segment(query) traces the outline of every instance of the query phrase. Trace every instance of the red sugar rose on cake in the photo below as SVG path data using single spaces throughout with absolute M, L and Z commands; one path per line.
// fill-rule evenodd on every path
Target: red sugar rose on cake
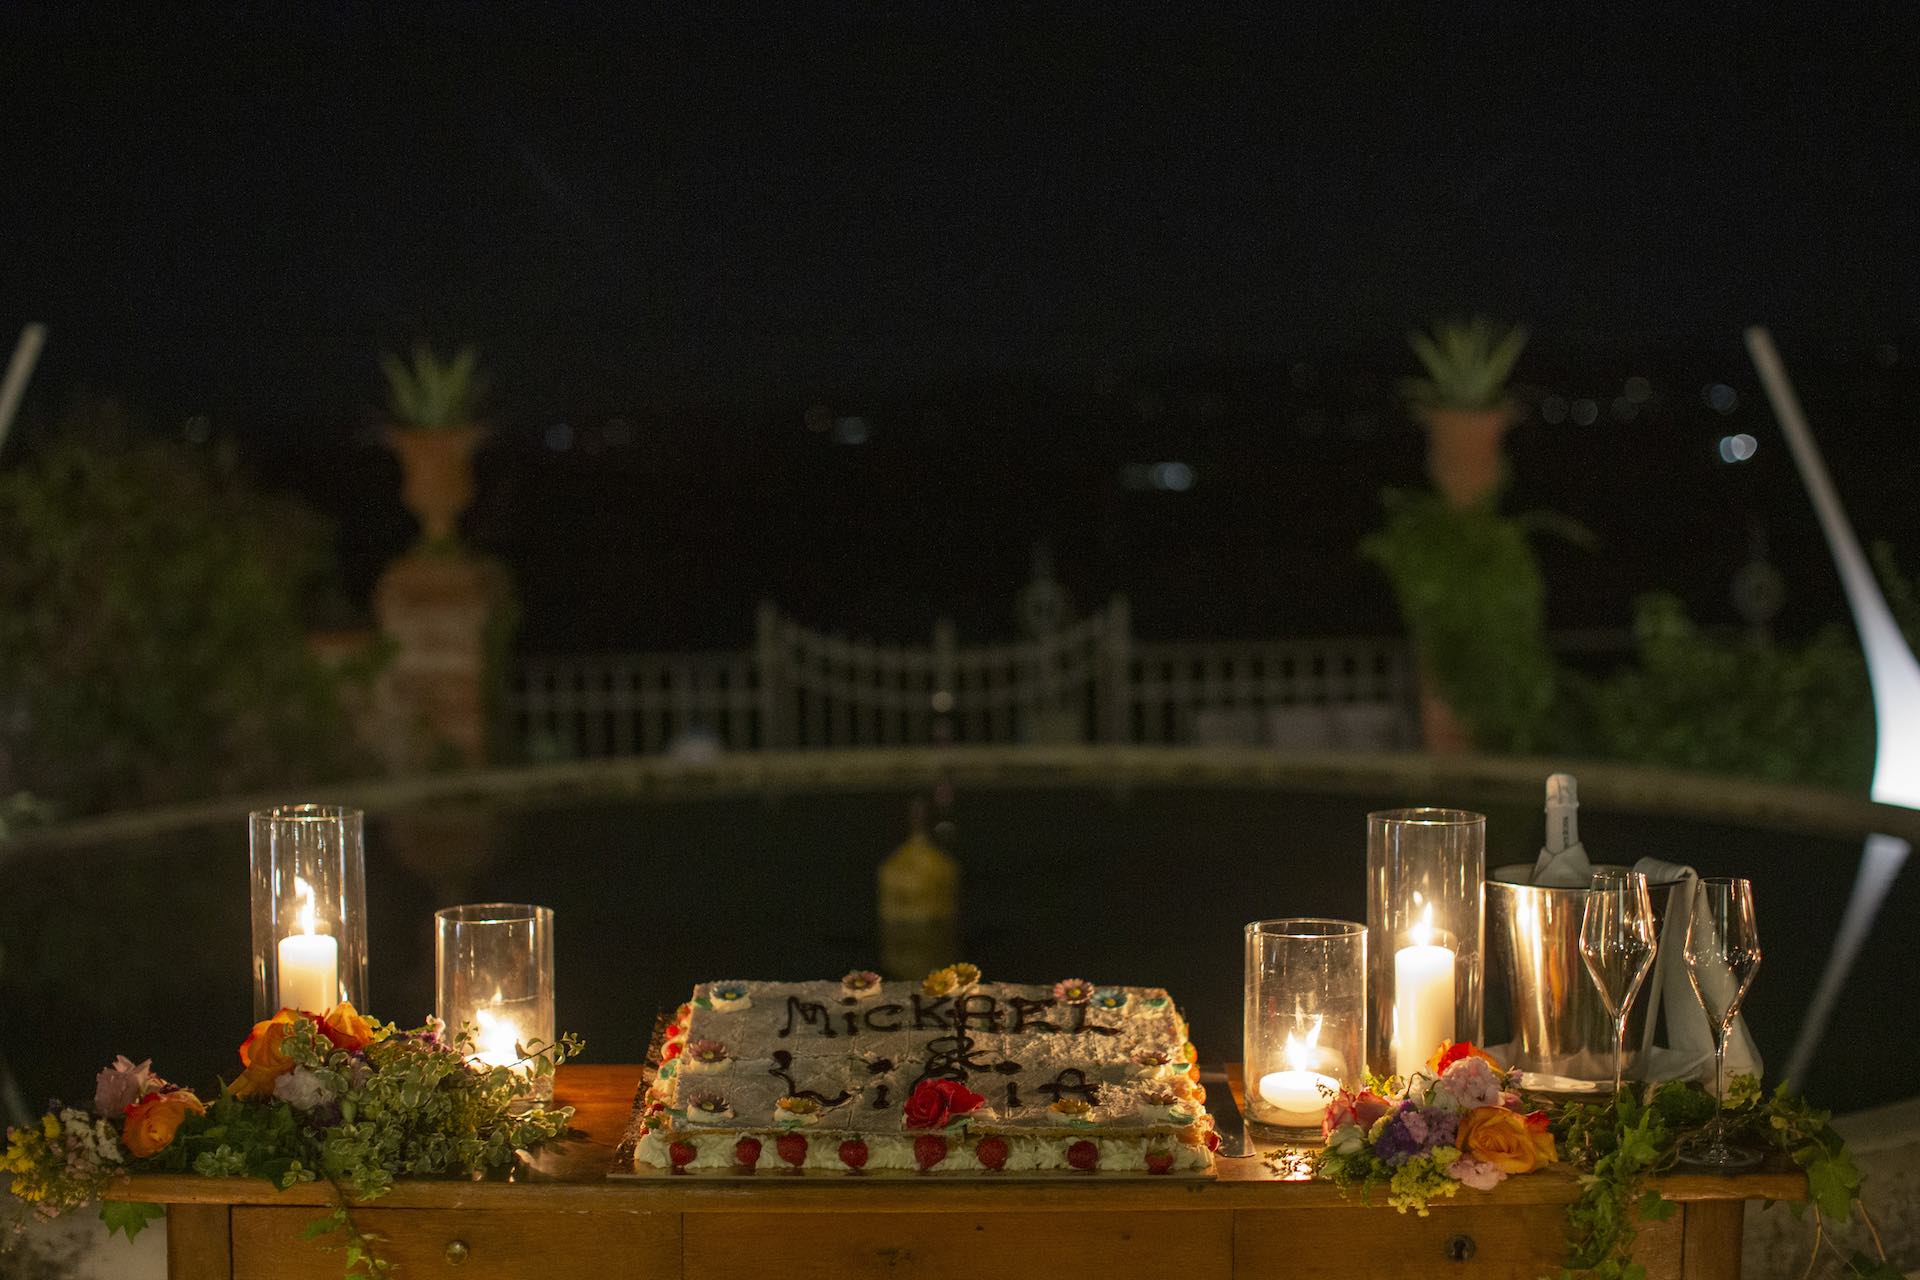
M 955 1119 L 973 1114 L 983 1106 L 986 1098 L 954 1080 L 923 1080 L 914 1087 L 902 1108 L 905 1127 L 912 1129 L 942 1128 Z

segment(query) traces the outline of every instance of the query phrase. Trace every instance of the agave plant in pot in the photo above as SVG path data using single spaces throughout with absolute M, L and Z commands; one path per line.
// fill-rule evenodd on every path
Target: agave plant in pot
M 1516 417 L 1507 386 L 1509 375 L 1529 336 L 1523 327 L 1502 327 L 1482 317 L 1470 321 L 1438 324 L 1432 333 L 1412 332 L 1408 339 L 1428 376 L 1403 380 L 1403 392 L 1413 413 L 1428 429 L 1428 470 L 1436 489 L 1456 508 L 1472 505 L 1490 497 L 1498 488 L 1503 474 L 1501 444 Z
M 428 345 L 416 345 L 410 364 L 389 353 L 381 361 L 389 386 L 392 422 L 383 439 L 400 460 L 403 476 L 402 500 L 421 525 L 423 545 L 434 547 L 457 546 L 459 519 L 474 497 L 473 456 L 486 431 L 476 420 L 477 407 L 485 392 L 485 382 L 477 367 L 477 353 L 469 346 L 443 363 Z

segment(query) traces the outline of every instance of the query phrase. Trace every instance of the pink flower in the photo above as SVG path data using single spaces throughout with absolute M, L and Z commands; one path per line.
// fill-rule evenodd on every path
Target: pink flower
M 1447 1067 L 1438 1079 L 1435 1100 L 1436 1105 L 1451 1105 L 1460 1111 L 1470 1111 L 1484 1107 L 1501 1107 L 1504 1097 L 1500 1078 L 1483 1058 L 1477 1057 L 1462 1057 Z
M 1479 1190 L 1491 1190 L 1506 1178 L 1506 1173 L 1491 1164 L 1480 1160 L 1463 1157 L 1453 1162 L 1447 1169 L 1448 1175 L 1467 1186 Z
M 1094 988 L 1092 984 L 1083 979 L 1066 979 L 1056 983 L 1053 988 L 1053 995 L 1056 1000 L 1069 1004 L 1083 1004 L 1088 1002 L 1094 994 Z
M 1342 1090 L 1328 1105 L 1322 1123 L 1323 1136 L 1330 1137 L 1336 1129 L 1350 1124 L 1359 1128 L 1363 1134 L 1371 1131 L 1373 1125 L 1391 1110 L 1391 1102 L 1367 1090 L 1356 1092 Z
M 116 1118 L 122 1117 L 128 1107 L 150 1093 L 165 1092 L 170 1086 L 151 1071 L 151 1058 L 136 1065 L 123 1055 L 97 1074 L 94 1107 L 97 1114 Z

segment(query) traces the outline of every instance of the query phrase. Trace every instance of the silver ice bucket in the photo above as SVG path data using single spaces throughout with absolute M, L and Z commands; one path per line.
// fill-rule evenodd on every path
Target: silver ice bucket
M 1556 1077 L 1568 1084 L 1612 1083 L 1614 1045 L 1611 1021 L 1581 958 L 1579 942 L 1588 889 L 1539 887 L 1522 882 L 1532 874 L 1531 863 L 1494 867 L 1486 883 L 1486 936 L 1489 953 L 1488 1014 L 1505 1011 L 1512 1064 L 1532 1077 Z M 1636 997 L 1628 1022 L 1626 1074 L 1637 1074 L 1651 992 L 1659 972 L 1657 965 Z M 1664 922 L 1675 881 L 1652 882 L 1649 886 L 1658 937 Z M 1488 1039 L 1498 1042 L 1499 1030 L 1490 1026 Z M 1552 1081 L 1534 1080 L 1538 1087 L 1552 1087 Z

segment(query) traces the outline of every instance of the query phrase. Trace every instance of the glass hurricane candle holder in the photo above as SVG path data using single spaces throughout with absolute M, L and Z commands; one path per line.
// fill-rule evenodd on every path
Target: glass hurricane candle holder
M 1325 1107 L 1334 1091 L 1364 1084 L 1367 1007 L 1367 928 L 1357 923 L 1326 919 L 1296 918 L 1252 922 L 1245 927 L 1245 1001 L 1243 1025 L 1243 1063 L 1247 1119 L 1253 1127 L 1280 1141 L 1319 1141 Z
M 344 1000 L 366 1009 L 368 969 L 364 883 L 363 815 L 360 811 L 331 805 L 297 804 L 253 812 L 250 816 L 250 865 L 254 1003 L 255 1020 L 265 1019 L 284 1006 L 321 1013 Z
M 553 949 L 553 910 L 529 904 L 491 903 L 450 907 L 436 912 L 437 1013 L 451 1037 L 465 1027 L 472 1034 L 471 1060 L 486 1066 L 510 1066 L 527 1074 L 529 1096 L 550 1098 L 552 1076 L 534 1076 L 528 1053 L 552 1045 L 556 1032 Z
M 1484 815 L 1439 807 L 1379 811 L 1368 815 L 1368 925 L 1373 941 L 1369 965 L 1369 1062 L 1376 1074 L 1407 1077 L 1424 1068 L 1442 1041 L 1480 1041 L 1483 1010 Z

